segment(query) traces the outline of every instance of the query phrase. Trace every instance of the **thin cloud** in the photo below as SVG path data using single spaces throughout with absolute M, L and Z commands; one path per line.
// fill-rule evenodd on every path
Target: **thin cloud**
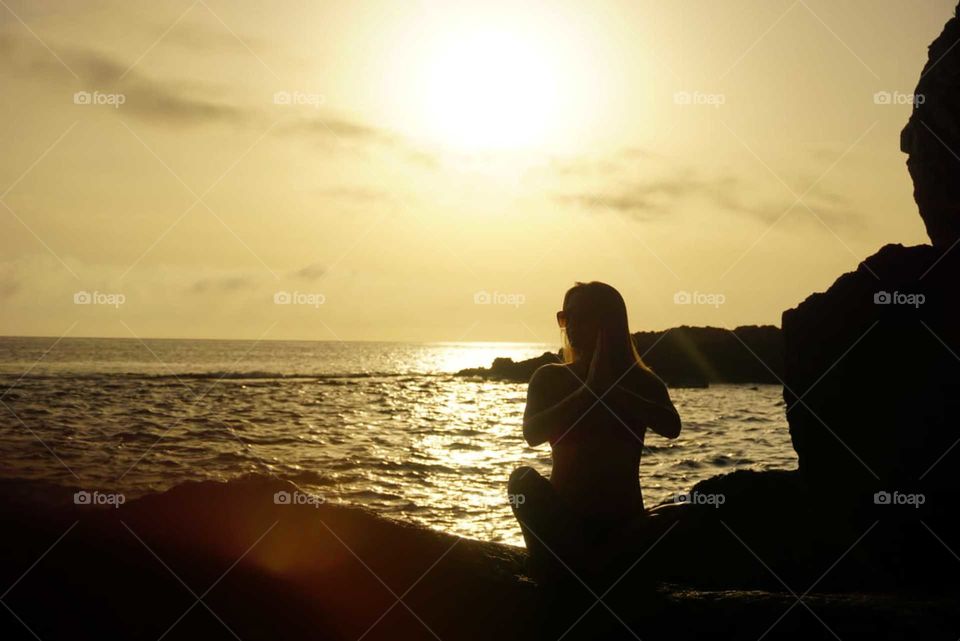
M 62 51 L 62 56 L 80 78 L 82 85 L 68 84 L 67 70 L 37 45 L 9 35 L 0 35 L 0 65 L 29 77 L 33 80 L 40 79 L 73 89 L 65 92 L 65 99 L 71 99 L 73 90 L 124 94 L 123 111 L 139 118 L 169 125 L 189 125 L 213 122 L 248 120 L 250 114 L 234 105 L 225 102 L 192 96 L 185 88 L 148 78 L 134 70 L 128 72 L 129 66 L 114 58 L 90 49 L 71 49 Z
M 257 97 L 257 103 L 223 99 L 222 91 L 211 86 L 162 81 L 145 75 L 127 61 L 87 48 L 55 47 L 61 56 L 80 78 L 79 84 L 61 64 L 36 42 L 20 36 L 0 33 L 0 70 L 8 70 L 29 82 L 43 82 L 63 93 L 65 101 L 71 101 L 75 91 L 123 94 L 124 102 L 118 111 L 154 125 L 182 128 L 205 125 L 234 125 L 262 128 L 281 122 L 271 132 L 272 136 L 291 138 L 332 147 L 355 147 L 382 148 L 413 165 L 435 169 L 437 161 L 433 154 L 415 145 L 407 139 L 388 130 L 339 115 L 321 111 L 305 115 L 300 111 L 290 111 L 290 105 L 274 105 L 269 94 Z M 203 40 L 202 32 L 194 30 L 182 38 Z
M 319 263 L 313 263 L 315 264 L 308 265 L 298 270 L 294 274 L 294 276 L 302 280 L 315 281 L 323 277 L 327 271 L 326 267 Z
M 741 215 L 765 224 L 772 224 L 793 206 L 793 211 L 809 214 L 807 207 L 822 221 L 831 226 L 862 226 L 865 218 L 850 206 L 847 198 L 818 185 L 797 204 L 791 195 L 781 198 L 758 200 L 759 189 L 746 180 L 731 174 L 709 177 L 689 169 L 680 169 L 662 178 L 649 180 L 625 180 L 622 176 L 640 171 L 637 164 L 652 157 L 647 154 L 632 154 L 637 160 L 631 161 L 622 153 L 612 159 L 569 165 L 561 169 L 561 175 L 575 171 L 582 175 L 601 166 L 607 166 L 610 185 L 608 189 L 593 188 L 572 193 L 558 193 L 553 196 L 558 202 L 593 212 L 614 212 L 642 222 L 662 218 L 693 202 L 705 203 L 719 210 Z
M 192 284 L 189 289 L 193 293 L 226 292 L 232 292 L 244 289 L 249 289 L 255 286 L 256 282 L 251 278 L 247 276 L 228 276 L 216 278 L 203 278 L 199 279 Z

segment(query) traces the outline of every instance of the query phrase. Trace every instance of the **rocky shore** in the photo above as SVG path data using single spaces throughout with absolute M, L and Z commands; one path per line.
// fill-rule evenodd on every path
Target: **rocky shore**
M 745 326 L 730 330 L 718 328 L 683 326 L 660 332 L 638 332 L 633 335 L 638 351 L 646 363 L 671 387 L 706 387 L 711 384 L 778 384 L 783 372 L 782 336 L 779 328 L 772 326 Z M 509 358 L 496 358 L 490 368 L 476 368 L 461 370 L 457 375 L 478 377 L 516 382 L 527 382 L 534 371 L 545 364 L 559 362 L 560 354 L 547 352 L 536 358 L 516 362 Z
M 770 550 L 785 547 L 786 524 L 768 523 L 762 534 L 740 522 L 735 510 L 723 512 L 731 531 L 720 529 L 692 536 L 674 531 L 647 552 L 610 590 L 584 586 L 572 574 L 567 584 L 547 590 L 524 576 L 524 552 L 517 548 L 459 538 L 383 518 L 361 508 L 322 504 L 276 503 L 276 492 L 297 492 L 296 485 L 263 477 L 252 477 L 225 483 L 189 483 L 115 507 L 73 506 L 71 490 L 46 487 L 26 493 L 20 484 L 0 483 L 0 513 L 4 514 L 5 544 L 0 551 L 0 576 L 9 590 L 3 597 L 9 612 L 2 625 L 4 639 L 157 639 L 236 638 L 245 639 L 498 639 L 597 639 L 700 639 L 708 635 L 743 640 L 833 638 L 853 639 L 954 638 L 960 622 L 951 594 L 901 591 L 884 584 L 839 592 L 835 581 L 817 583 L 816 593 L 797 600 L 811 586 L 777 564 Z M 833 569 L 829 563 L 809 569 L 809 576 L 855 574 L 864 563 L 851 553 Z M 649 579 L 679 562 L 693 575 L 666 577 L 653 589 Z M 735 570 L 736 580 L 716 574 L 722 566 Z M 50 506 L 38 508 L 39 494 Z M 744 485 L 763 487 L 755 478 Z

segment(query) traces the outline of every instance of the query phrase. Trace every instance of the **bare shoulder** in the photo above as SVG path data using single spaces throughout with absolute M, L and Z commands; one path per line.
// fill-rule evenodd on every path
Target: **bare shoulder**
M 564 394 L 577 387 L 579 383 L 579 378 L 566 363 L 551 363 L 539 367 L 533 374 L 530 380 L 528 389 L 530 393 L 543 394 Z
M 562 378 L 571 376 L 568 366 L 563 363 L 548 363 L 535 370 L 530 380 L 530 385 L 538 384 L 549 384 L 557 382 Z

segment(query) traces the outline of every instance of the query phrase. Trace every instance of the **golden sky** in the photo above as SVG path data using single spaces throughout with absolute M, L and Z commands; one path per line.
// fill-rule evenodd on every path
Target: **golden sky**
M 952 12 L 954 0 L 775 0 L 527 2 L 385 1 L 337 2 L 1 0 L 0 5 L 0 306 L 0 335 L 32 335 L 462 341 L 557 341 L 553 313 L 573 280 L 606 280 L 624 293 L 634 329 L 779 323 L 779 315 L 887 243 L 917 244 L 926 241 L 897 139 L 929 44 Z

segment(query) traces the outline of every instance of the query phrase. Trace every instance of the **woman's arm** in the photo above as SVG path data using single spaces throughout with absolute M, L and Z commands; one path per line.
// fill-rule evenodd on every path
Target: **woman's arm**
M 576 386 L 571 392 L 557 400 L 562 391 L 572 388 L 568 381 L 560 378 L 573 376 L 563 365 L 547 365 L 538 369 L 530 380 L 523 422 L 523 434 L 529 445 L 534 447 L 564 433 L 577 423 L 596 401 L 596 397 L 582 384 Z
M 649 375 L 649 382 L 642 391 L 631 389 L 637 387 L 626 382 L 618 384 L 611 389 L 604 400 L 609 402 L 612 410 L 622 417 L 631 419 L 632 423 L 651 428 L 656 433 L 666 438 L 673 439 L 678 437 L 681 431 L 681 419 L 670 398 L 666 386 L 653 375 Z
M 620 420 L 628 419 L 632 429 L 634 425 L 642 438 L 644 428 L 649 427 L 662 436 L 672 439 L 677 437 L 681 430 L 680 417 L 671 401 L 665 384 L 654 374 L 644 368 L 634 365 L 625 373 L 621 374 L 610 369 L 608 359 L 605 354 L 606 345 L 603 334 L 599 334 L 593 354 L 586 384 Z

